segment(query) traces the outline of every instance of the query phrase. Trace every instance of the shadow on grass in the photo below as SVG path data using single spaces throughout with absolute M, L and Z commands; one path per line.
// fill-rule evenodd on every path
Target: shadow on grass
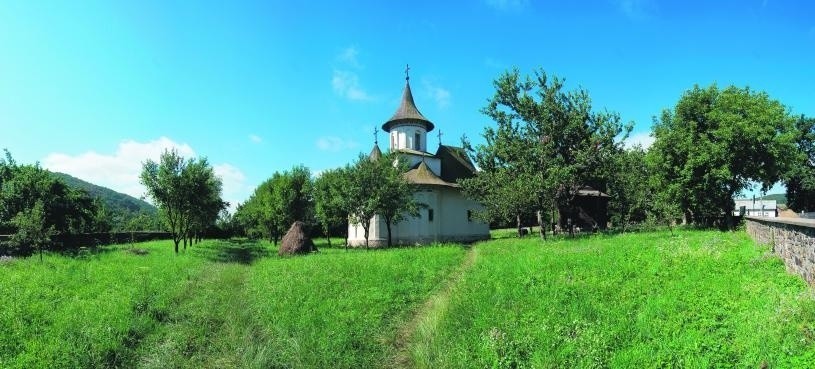
M 211 261 L 217 262 L 250 264 L 255 260 L 266 257 L 270 255 L 269 249 L 258 242 L 246 240 L 217 240 L 199 245 L 193 247 L 194 252 L 199 256 Z

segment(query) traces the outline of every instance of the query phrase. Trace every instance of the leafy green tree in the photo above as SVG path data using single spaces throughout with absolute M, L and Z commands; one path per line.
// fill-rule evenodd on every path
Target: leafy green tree
M 249 233 L 260 233 L 276 245 L 280 238 L 295 221 L 302 221 L 311 225 L 314 211 L 311 190 L 312 186 L 310 171 L 305 166 L 296 166 L 290 171 L 276 172 L 259 186 L 247 202 L 240 206 L 237 215 L 241 222 Z
M 639 222 L 645 220 L 654 201 L 653 190 L 650 185 L 650 169 L 647 163 L 645 151 L 639 145 L 632 148 L 621 150 L 615 157 L 608 176 L 609 209 L 611 221 L 624 232 L 630 222 Z
M 800 154 L 791 169 L 787 172 L 785 180 L 787 189 L 787 202 L 789 207 L 795 211 L 815 211 L 815 118 L 808 118 L 801 115 L 795 124 L 796 138 L 796 144 Z
M 346 200 L 349 207 L 350 221 L 353 224 L 358 224 L 362 226 L 364 233 L 366 250 L 369 248 L 369 232 L 372 219 L 377 213 L 380 207 L 380 201 L 381 191 L 376 190 L 382 187 L 383 179 L 381 175 L 380 166 L 376 160 L 372 160 L 364 155 L 360 155 L 354 164 L 349 175 L 350 180 L 346 193 Z
M 729 87 L 721 91 L 715 84 L 707 88 L 696 86 L 683 94 L 673 110 L 665 110 L 654 125 L 655 141 L 651 149 L 656 156 L 655 164 L 662 183 L 669 184 L 667 197 L 675 199 L 679 208 L 693 221 L 709 226 L 723 216 L 725 221 L 722 225 L 732 228 L 733 196 L 757 182 L 765 190 L 781 179 L 794 160 L 796 152 L 793 122 L 784 106 L 763 92 L 756 92 L 748 88 Z
M 42 200 L 37 200 L 34 206 L 19 212 L 12 218 L 11 223 L 16 227 L 16 231 L 12 236 L 8 242 L 12 247 L 25 253 L 25 249 L 29 248 L 33 248 L 37 250 L 41 262 L 43 257 L 43 250 L 51 241 L 51 237 L 56 233 L 55 226 L 47 224 L 46 216 Z
M 224 207 L 224 203 L 220 200 L 221 182 L 215 175 L 207 160 L 202 158 L 186 160 L 173 150 L 163 152 L 158 163 L 151 160 L 144 162 L 141 177 L 141 182 L 147 189 L 148 193 L 158 206 L 173 239 L 176 255 L 179 250 L 179 244 L 183 239 L 185 249 L 196 221 L 200 221 L 200 213 L 215 212 L 219 211 Z
M 419 215 L 419 211 L 423 204 L 418 203 L 413 196 L 416 187 L 411 185 L 404 177 L 404 174 L 407 170 L 404 160 L 399 160 L 398 154 L 391 152 L 373 161 L 380 177 L 379 187 L 372 188 L 371 191 L 379 193 L 373 196 L 379 200 L 375 211 L 384 218 L 388 235 L 388 247 L 392 247 L 392 225 L 397 224 L 410 216 L 415 217 Z
M 483 133 L 486 143 L 475 148 L 474 157 L 484 180 L 464 181 L 465 192 L 476 194 L 480 191 L 475 186 L 488 186 L 493 201 L 486 206 L 492 214 L 522 213 L 517 209 L 524 207 L 519 198 L 531 199 L 533 203 L 526 212 L 537 212 L 541 237 L 545 237 L 545 224 L 547 209 L 555 208 L 568 211 L 559 217 L 562 223 L 571 213 L 575 197 L 583 186 L 601 184 L 606 181 L 604 168 L 610 164 L 620 145 L 617 139 L 621 134 L 624 138 L 630 130 L 630 124 L 624 127 L 615 113 L 593 111 L 588 93 L 584 90 L 565 91 L 563 79 L 549 77 L 544 70 L 535 71 L 534 77 L 521 77 L 517 69 L 501 75 L 494 83 L 496 91 L 482 112 L 496 122 L 496 127 L 487 127 Z M 506 180 L 510 175 L 525 179 L 507 182 L 509 189 L 500 189 L 501 183 L 485 183 L 489 181 Z M 518 193 L 514 196 L 506 196 L 510 191 Z M 496 211 L 499 206 L 505 210 Z
M 347 225 L 350 207 L 346 198 L 346 191 L 350 185 L 349 168 L 346 167 L 329 170 L 324 172 L 314 180 L 313 194 L 316 218 L 322 228 L 327 240 L 329 247 L 331 246 L 331 229 L 340 226 Z
M 52 235 L 58 235 L 99 231 L 107 231 L 109 227 L 109 220 L 104 208 L 84 191 L 71 188 L 51 173 L 35 165 L 20 165 L 16 163 L 9 152 L 5 150 L 5 158 L 0 160 L 0 233 L 20 233 L 15 240 L 20 241 L 29 239 L 39 243 L 27 246 L 18 243 L 16 252 L 27 253 L 35 246 L 39 248 L 47 247 Z M 35 220 L 43 221 L 34 228 Z M 46 235 L 49 237 L 41 237 L 37 235 Z

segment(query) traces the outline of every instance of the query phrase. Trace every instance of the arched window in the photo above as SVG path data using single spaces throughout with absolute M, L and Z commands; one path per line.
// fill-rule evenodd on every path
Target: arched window
M 396 147 L 396 132 L 391 132 L 390 138 L 391 136 L 390 143 L 390 147 L 391 149 L 395 149 Z
M 414 149 L 420 151 L 422 150 L 421 145 L 421 137 L 419 131 L 416 131 L 414 137 Z

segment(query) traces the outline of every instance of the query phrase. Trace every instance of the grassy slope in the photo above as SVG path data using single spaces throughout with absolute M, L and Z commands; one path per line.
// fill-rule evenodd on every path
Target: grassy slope
M 419 367 L 447 368 L 490 367 L 757 367 L 764 361 L 774 367 L 812 367 L 815 362 L 815 304 L 811 292 L 800 278 L 786 274 L 780 259 L 766 255 L 768 249 L 757 247 L 743 233 L 683 232 L 676 237 L 662 233 L 586 238 L 578 242 L 562 241 L 543 243 L 531 238 L 523 241 L 507 239 L 479 245 L 479 261 L 465 277 L 451 301 L 432 338 L 414 343 L 414 357 Z
M 372 367 L 389 358 L 397 328 L 460 261 L 465 251 L 456 246 L 364 252 L 329 249 L 312 256 L 286 259 L 270 256 L 266 245 L 207 242 L 179 256 L 173 255 L 168 241 L 138 245 L 150 251 L 147 256 L 135 256 L 122 247 L 83 260 L 51 255 L 41 264 L 34 258 L 0 264 L 0 368 L 137 366 L 142 367 Z

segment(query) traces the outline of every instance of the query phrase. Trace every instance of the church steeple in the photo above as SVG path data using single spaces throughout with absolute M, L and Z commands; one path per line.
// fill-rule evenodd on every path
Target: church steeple
M 386 132 L 390 132 L 393 127 L 402 124 L 422 125 L 425 129 L 425 132 L 431 132 L 434 128 L 434 124 L 421 114 L 415 104 L 409 82 L 409 65 L 406 69 L 406 81 L 400 105 L 391 118 L 383 124 L 382 129 Z

